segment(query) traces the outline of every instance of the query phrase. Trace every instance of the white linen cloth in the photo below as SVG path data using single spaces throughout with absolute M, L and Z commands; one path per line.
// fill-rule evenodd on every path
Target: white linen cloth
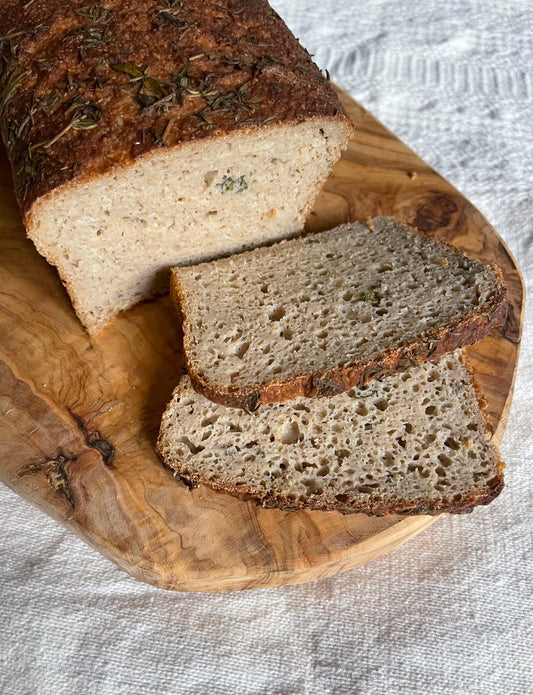
M 4 695 L 139 694 L 290 695 L 294 694 L 523 695 L 533 692 L 531 466 L 533 458 L 533 324 L 528 310 L 514 401 L 501 451 L 506 464 L 506 489 L 494 503 L 465 517 L 445 516 L 414 540 L 368 566 L 313 584 L 256 591 L 206 595 L 167 592 L 136 582 L 65 529 L 0 485 L 0 690 Z M 533 79 L 533 4 L 528 0 L 427 0 L 418 3 L 411 0 L 276 0 L 272 3 L 330 76 L 459 189 L 493 224 L 518 260 L 531 295 L 533 279 Z

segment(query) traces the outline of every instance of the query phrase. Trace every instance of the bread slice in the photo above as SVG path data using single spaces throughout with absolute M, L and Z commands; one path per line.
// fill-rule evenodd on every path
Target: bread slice
M 475 505 L 488 504 L 503 488 L 503 464 L 487 437 L 485 420 L 479 406 L 475 385 L 465 362 L 458 351 L 442 358 L 438 363 L 427 362 L 401 373 L 386 377 L 364 390 L 353 389 L 329 399 L 301 398 L 282 404 L 262 406 L 253 412 L 216 405 L 194 391 L 186 375 L 178 385 L 162 419 L 158 448 L 165 463 L 186 480 L 207 485 L 239 497 L 255 499 L 263 505 L 291 509 L 307 508 L 383 515 L 391 513 L 410 513 L 469 512 Z
M 355 386 L 363 386 L 374 377 L 393 372 L 483 338 L 505 319 L 506 310 L 505 289 L 499 271 L 406 227 L 391 218 L 377 217 L 368 225 L 356 223 L 205 264 L 173 270 L 171 291 L 183 317 L 184 344 L 189 372 L 194 388 L 217 403 L 251 409 L 262 403 L 281 402 L 289 398 L 334 395 Z
M 24 3 L 9 1 L 0 5 L 0 56 L 2 60 L 0 120 L 27 232 L 42 255 L 57 268 L 81 320 L 92 335 L 98 333 L 114 315 L 143 299 L 167 290 L 170 266 L 214 258 L 299 233 L 320 188 L 349 139 L 353 128 L 330 84 L 266 0 L 172 1 L 136 0 L 81 6 L 68 0 Z

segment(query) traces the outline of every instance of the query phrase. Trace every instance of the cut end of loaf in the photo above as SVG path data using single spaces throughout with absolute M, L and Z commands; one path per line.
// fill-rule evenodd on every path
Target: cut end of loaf
M 165 463 L 183 478 L 246 498 L 252 498 L 264 506 L 291 509 L 305 508 L 374 514 L 437 514 L 441 512 L 464 513 L 493 500 L 503 488 L 503 465 L 494 446 L 488 440 L 486 426 L 469 370 L 458 352 L 433 363 L 427 362 L 403 373 L 387 377 L 366 389 L 355 389 L 326 400 L 301 398 L 289 403 L 261 407 L 251 413 L 214 404 L 193 390 L 186 376 L 178 386 L 162 420 L 158 449 Z
M 184 318 L 184 343 L 190 376 L 195 388 L 216 403 L 250 410 L 262 403 L 274 403 L 301 396 L 331 396 L 430 358 L 437 358 L 446 353 L 484 338 L 493 328 L 503 323 L 507 310 L 506 291 L 499 271 L 467 256 L 452 247 L 430 239 L 387 217 L 374 218 L 370 228 L 360 222 L 191 268 L 176 268 L 172 277 L 173 294 Z
M 317 119 L 302 123 L 267 126 L 182 144 L 169 149 L 153 152 L 129 166 L 91 180 L 69 184 L 54 190 L 34 204 L 26 220 L 27 231 L 41 254 L 57 268 L 82 322 L 91 334 L 96 334 L 119 312 L 167 289 L 169 269 L 173 266 L 195 263 L 292 236 L 300 231 L 323 182 L 329 174 L 351 134 L 351 125 L 343 119 Z

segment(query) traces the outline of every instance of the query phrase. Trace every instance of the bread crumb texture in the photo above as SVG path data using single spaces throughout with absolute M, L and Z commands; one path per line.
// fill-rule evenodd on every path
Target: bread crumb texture
M 302 398 L 286 403 L 259 407 L 254 413 L 216 405 L 194 391 L 187 376 L 183 377 L 163 417 L 158 446 L 165 463 L 186 479 L 203 483 L 239 496 L 252 497 L 265 505 L 292 508 L 339 509 L 345 512 L 363 512 L 371 514 L 461 512 L 469 511 L 477 504 L 486 504 L 499 493 L 503 485 L 502 465 L 497 452 L 487 439 L 485 421 L 479 407 L 471 375 L 459 351 L 443 358 L 437 363 L 427 362 L 403 373 L 387 377 L 365 389 L 354 389 L 328 399 Z
M 390 352 L 408 346 L 423 349 L 429 357 L 448 339 L 465 345 L 483 336 L 475 335 L 479 325 L 490 331 L 490 314 L 503 306 L 505 294 L 500 275 L 490 266 L 469 258 L 457 250 L 414 231 L 390 218 L 374 218 L 370 227 L 356 223 L 195 267 L 176 269 L 173 274 L 173 282 L 184 320 L 185 347 L 190 374 L 194 382 L 207 382 L 214 392 L 259 391 L 271 384 L 299 379 L 303 375 L 329 375 L 350 365 L 367 364 Z M 466 322 L 466 327 L 454 334 L 454 330 Z

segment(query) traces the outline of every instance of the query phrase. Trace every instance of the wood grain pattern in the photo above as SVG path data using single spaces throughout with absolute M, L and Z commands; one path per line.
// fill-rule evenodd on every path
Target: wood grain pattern
M 361 565 L 395 548 L 434 522 L 435 517 L 369 517 L 328 512 L 266 510 L 203 487 L 191 491 L 162 466 L 154 451 L 160 417 L 182 368 L 180 331 L 168 298 L 140 305 L 117 319 L 98 339 L 91 341 L 77 320 L 55 272 L 26 240 L 12 191 L 8 164 L 0 162 L 0 478 L 12 489 L 67 526 L 134 577 L 163 588 L 188 591 L 215 591 L 264 587 L 315 580 Z M 341 94 L 358 131 L 316 205 L 308 226 L 314 230 L 379 214 L 391 214 L 437 238 L 446 239 L 475 256 L 499 264 L 509 288 L 510 310 L 506 326 L 469 351 L 488 404 L 495 440 L 500 442 L 508 415 L 518 355 L 523 314 L 523 286 L 519 270 L 501 239 L 470 203 L 355 102 Z

